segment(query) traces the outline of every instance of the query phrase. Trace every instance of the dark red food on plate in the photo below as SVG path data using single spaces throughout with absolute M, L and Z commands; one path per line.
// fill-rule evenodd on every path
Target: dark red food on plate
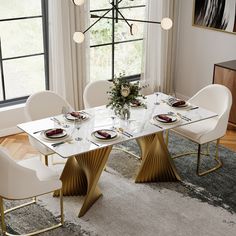
M 158 114 L 158 118 L 159 118 L 167 122 L 172 122 L 172 118 L 167 116 L 167 115 L 160 114 L 159 116 Z
M 46 136 L 49 137 L 54 135 L 63 133 L 63 129 L 57 128 L 59 129 L 56 129 L 50 130 L 46 132 Z
M 81 112 L 73 111 L 75 112 L 71 112 L 70 115 L 74 117 L 79 118 L 83 116 L 79 113 Z
M 141 106 L 141 102 L 138 100 L 133 100 L 131 103 L 136 106 Z
M 110 139 L 111 137 L 112 136 L 108 133 L 104 131 L 99 131 L 101 130 L 97 131 L 98 134 L 107 139 Z
M 177 107 L 182 106 L 186 104 L 186 102 L 182 100 L 180 100 L 175 102 L 171 105 L 174 107 Z

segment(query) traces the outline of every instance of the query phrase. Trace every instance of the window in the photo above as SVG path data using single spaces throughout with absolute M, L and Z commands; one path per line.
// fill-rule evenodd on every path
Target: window
M 104 79 L 108 80 L 113 78 L 124 72 L 128 79 L 138 79 L 140 78 L 142 62 L 143 42 L 143 23 L 136 23 L 139 32 L 134 35 L 130 35 L 130 29 L 126 22 L 119 19 L 117 24 L 115 20 L 105 18 L 101 20 L 91 28 L 90 33 L 90 78 L 92 81 Z M 138 0 L 132 1 L 128 0 L 120 1 L 119 8 L 121 12 L 126 18 L 133 19 L 145 19 L 145 4 L 146 0 Z M 108 0 L 90 0 L 90 11 L 91 15 L 101 16 L 108 10 L 111 8 Z M 117 13 L 112 11 L 106 15 L 109 18 L 113 18 L 111 17 Z M 98 19 L 91 16 L 91 20 L 90 24 L 91 24 Z M 119 14 L 118 18 L 122 18 Z
M 47 45 L 46 16 L 47 0 L 1 0 L 0 9 L 0 106 L 20 103 L 26 100 L 28 96 L 35 92 L 47 89 L 48 88 Z

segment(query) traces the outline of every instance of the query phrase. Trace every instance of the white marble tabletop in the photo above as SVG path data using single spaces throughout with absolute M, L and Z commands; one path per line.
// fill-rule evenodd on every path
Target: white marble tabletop
M 18 127 L 43 144 L 61 156 L 65 158 L 79 154 L 84 153 L 103 147 L 120 143 L 125 141 L 168 130 L 176 127 L 211 118 L 216 119 L 218 115 L 215 113 L 200 107 L 196 109 L 190 110 L 196 106 L 193 104 L 185 108 L 174 108 L 169 106 L 165 101 L 167 100 L 168 96 L 160 92 L 158 98 L 159 105 L 155 105 L 156 97 L 155 95 L 148 95 L 144 101 L 148 108 L 139 107 L 135 108 L 131 108 L 131 115 L 130 120 L 126 121 L 114 116 L 114 112 L 105 106 L 101 106 L 86 110 L 88 115 L 88 119 L 76 124 L 72 121 L 66 120 L 63 115 L 55 116 L 61 123 L 61 125 L 51 119 L 52 117 L 25 123 L 19 124 Z M 91 133 L 97 130 L 108 129 L 116 130 L 114 128 L 121 128 L 133 136 L 129 137 L 121 132 L 117 132 L 118 136 L 115 139 L 107 141 L 101 141 L 91 136 Z M 40 131 L 58 127 L 65 129 L 67 133 L 67 137 L 59 140 L 48 140 L 43 137 L 42 132 L 34 133 Z M 158 114 L 166 114 L 173 111 L 177 118 L 177 122 L 167 124 L 159 122 L 152 123 L 152 118 Z M 51 144 L 60 143 L 64 143 L 55 147 Z

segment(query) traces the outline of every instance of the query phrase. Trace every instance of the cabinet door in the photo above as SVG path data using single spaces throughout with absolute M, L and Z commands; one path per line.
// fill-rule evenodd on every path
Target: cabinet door
M 232 70 L 217 66 L 215 66 L 214 79 L 214 83 L 217 84 L 221 84 L 226 86 L 227 87 L 228 87 L 232 94 L 232 98 L 233 100 L 230 114 L 229 121 L 230 122 L 234 124 L 236 124 L 236 71 Z

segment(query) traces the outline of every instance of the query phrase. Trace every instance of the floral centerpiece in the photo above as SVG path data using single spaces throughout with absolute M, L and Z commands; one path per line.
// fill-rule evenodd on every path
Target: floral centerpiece
M 108 91 L 109 97 L 109 102 L 106 107 L 111 107 L 114 111 L 117 116 L 118 114 L 121 118 L 128 119 L 129 119 L 130 115 L 130 105 L 138 100 L 139 97 L 145 99 L 145 96 L 141 95 L 140 93 L 141 87 L 139 86 L 139 82 L 128 82 L 126 78 L 125 79 L 124 74 L 120 74 L 119 78 L 114 78 L 112 82 L 113 82 L 113 86 L 112 86 L 110 91 Z

